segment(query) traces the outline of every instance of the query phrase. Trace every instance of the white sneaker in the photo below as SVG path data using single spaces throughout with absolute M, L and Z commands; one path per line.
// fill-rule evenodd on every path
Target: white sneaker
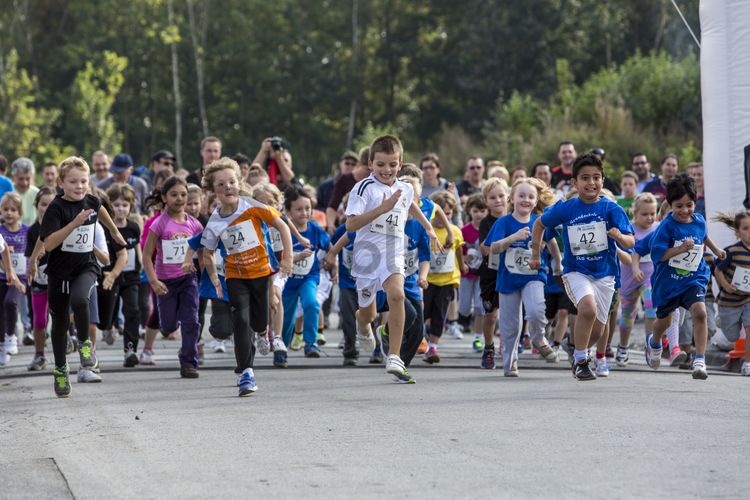
M 376 345 L 376 341 L 374 336 L 370 325 L 368 325 L 368 330 L 364 333 L 357 331 L 356 340 L 359 341 L 362 351 L 367 352 L 371 352 L 375 349 Z
M 463 334 L 461 330 L 461 326 L 457 323 L 453 323 L 448 325 L 448 332 L 451 338 L 455 339 L 460 340 L 464 338 Z
M 113 345 L 116 339 L 117 335 L 117 334 L 114 329 L 110 329 L 103 332 L 103 340 L 105 341 L 107 345 Z
M 264 356 L 268 355 L 270 351 L 270 345 L 267 336 L 264 331 L 264 333 L 260 333 L 256 335 L 256 346 L 259 353 Z
M 280 336 L 274 336 L 273 341 L 273 350 L 276 354 L 276 352 L 286 353 L 287 349 L 285 344 Z
M 77 377 L 77 381 L 80 383 L 97 383 L 102 381 L 101 376 L 91 370 L 82 368 L 78 370 Z
M 693 364 L 692 379 L 706 380 L 708 376 L 706 368 L 705 361 L 701 359 L 702 360 L 695 360 Z
M 393 375 L 404 375 L 406 372 L 405 366 L 403 362 L 399 356 L 394 354 L 390 354 L 392 355 L 388 355 L 386 362 L 386 372 Z
M 609 373 L 609 365 L 606 358 L 596 359 L 596 368 L 595 373 L 597 377 L 608 377 Z
M 212 345 L 213 352 L 216 353 L 226 353 L 226 344 L 224 340 L 215 340 Z
M 4 345 L 5 350 L 6 354 L 11 355 L 18 355 L 17 337 L 15 334 L 8 336 L 6 334 Z
M 155 365 L 154 354 L 153 350 L 144 349 L 141 353 L 139 361 L 141 365 Z
M 746 361 L 744 361 L 741 370 L 741 374 L 744 376 L 750 376 L 750 362 Z
M 0 347 L 0 367 L 5 366 L 9 360 L 9 355 L 5 352 L 4 348 L 1 344 Z

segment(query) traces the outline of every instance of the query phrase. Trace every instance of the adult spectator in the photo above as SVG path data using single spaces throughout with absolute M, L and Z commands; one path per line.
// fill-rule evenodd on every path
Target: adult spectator
M 282 191 L 292 183 L 294 176 L 292 164 L 292 157 L 288 150 L 288 143 L 279 137 L 265 138 L 262 143 L 259 151 L 253 161 L 265 166 L 270 182 L 276 185 Z
M 333 189 L 326 210 L 327 227 L 331 235 L 336 227 L 336 222 L 338 214 L 338 209 L 342 202 L 344 196 L 351 191 L 355 184 L 366 177 L 370 174 L 369 163 L 369 147 L 365 147 L 360 150 L 358 159 L 356 164 L 350 173 L 343 173 L 335 180 Z
M 567 192 L 572 176 L 572 165 L 577 155 L 573 143 L 569 141 L 561 141 L 558 147 L 558 159 L 560 163 L 551 170 L 552 177 L 551 184 L 555 189 Z
M 548 162 L 537 162 L 532 168 L 532 177 L 536 178 L 544 182 L 548 186 L 550 186 L 552 178 L 551 168 Z
M 604 167 L 604 172 L 605 174 L 603 182 L 603 187 L 608 190 L 614 195 L 616 196 L 620 195 L 620 189 L 618 183 L 611 176 L 607 175 L 608 168 L 611 170 L 610 166 L 605 163 L 606 154 L 604 148 L 596 147 L 591 149 L 590 153 L 598 157 L 601 161 Z
M 100 150 L 93 153 L 91 166 L 94 172 L 90 177 L 90 185 L 97 186 L 111 176 L 109 172 L 110 162 L 108 155 L 103 151 Z
M 151 189 L 154 183 L 154 179 L 157 173 L 163 170 L 168 170 L 172 175 L 174 172 L 176 158 L 174 154 L 167 150 L 160 150 L 152 155 L 150 168 L 143 166 L 135 168 L 132 174 L 144 180 Z
M 666 187 L 670 180 L 676 176 L 678 171 L 678 160 L 676 156 L 671 154 L 664 157 L 661 162 L 661 176 L 658 176 L 648 183 L 643 190 L 645 192 L 650 192 L 655 195 L 660 202 L 664 201 L 666 197 Z
M 646 153 L 639 152 L 632 155 L 631 165 L 631 169 L 635 172 L 639 179 L 637 184 L 636 191 L 638 193 L 642 192 L 647 184 L 653 180 L 655 176 L 650 172 L 650 166 Z
M 341 157 L 338 166 L 339 173 L 334 177 L 326 179 L 319 184 L 316 195 L 317 197 L 317 209 L 326 212 L 334 187 L 335 183 L 340 177 L 340 176 L 351 172 L 358 163 L 358 156 L 352 151 L 345 151 Z
M 240 168 L 241 179 L 247 182 L 248 174 L 249 176 L 250 167 L 251 163 L 249 157 L 241 153 L 237 153 L 231 158 L 236 162 L 237 162 Z
M 452 222 L 457 225 L 461 226 L 463 213 L 461 201 L 455 184 L 446 180 L 440 176 L 440 161 L 438 156 L 433 153 L 429 153 L 421 159 L 419 168 L 422 172 L 423 187 L 422 194 L 423 197 L 430 197 L 433 193 L 444 191 L 453 194 L 457 204 L 458 209 L 454 212 Z
M 464 179 L 456 185 L 461 204 L 463 205 L 468 197 L 469 196 L 476 193 L 481 193 L 481 190 L 484 183 L 484 162 L 482 158 L 477 156 L 473 156 L 468 159 L 465 169 Z
M 43 178 L 43 182 L 44 186 L 54 189 L 58 187 L 58 168 L 55 162 L 47 161 L 43 166 L 42 174 Z
M 701 214 L 704 218 L 706 217 L 705 208 L 704 181 L 704 167 L 702 163 L 689 163 L 686 170 L 688 176 L 692 178 L 695 183 L 697 197 L 695 211 Z
M 222 144 L 219 138 L 212 136 L 207 136 L 202 139 L 200 148 L 200 152 L 202 159 L 202 166 L 186 177 L 186 182 L 201 186 L 201 181 L 203 174 L 205 168 L 213 162 L 217 160 L 221 157 L 222 149 Z
M 14 190 L 13 185 L 10 179 L 6 177 L 6 173 L 8 168 L 8 161 L 6 157 L 0 154 L 0 199 L 6 192 L 10 192 Z
M 11 164 L 11 173 L 16 192 L 21 196 L 22 204 L 22 214 L 21 221 L 23 224 L 30 225 L 36 221 L 36 209 L 34 206 L 34 200 L 39 189 L 33 185 L 34 181 L 35 169 L 34 165 L 31 159 L 24 157 L 19 157 Z
M 129 154 L 123 153 L 118 153 L 110 166 L 111 177 L 98 184 L 98 187 L 106 191 L 113 183 L 127 183 L 134 189 L 136 197 L 136 204 L 135 211 L 138 213 L 143 213 L 143 203 L 149 194 L 149 190 L 148 186 L 144 180 L 136 176 L 132 175 L 133 165 L 133 161 Z

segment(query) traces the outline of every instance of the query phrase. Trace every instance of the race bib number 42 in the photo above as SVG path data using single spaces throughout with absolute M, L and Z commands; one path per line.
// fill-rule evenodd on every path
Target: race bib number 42
M 75 228 L 64 240 L 62 246 L 62 251 L 74 253 L 87 253 L 93 251 L 95 226 L 93 223 Z
M 696 245 L 692 248 L 669 259 L 668 264 L 669 266 L 679 270 L 683 270 L 691 272 L 697 271 L 703 258 L 703 246 L 702 244 Z M 675 247 L 681 245 L 683 241 L 679 241 L 674 244 Z
M 606 223 L 601 221 L 592 223 L 571 225 L 567 227 L 568 238 L 572 254 L 576 256 L 595 254 L 604 251 L 608 249 L 608 243 L 606 227 Z
M 186 238 L 178 238 L 180 239 L 168 240 L 162 240 L 162 259 L 165 264 L 182 264 L 185 256 L 188 243 Z

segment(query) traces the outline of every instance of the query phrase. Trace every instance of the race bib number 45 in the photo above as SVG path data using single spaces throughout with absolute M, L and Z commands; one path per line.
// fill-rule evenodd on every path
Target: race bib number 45
M 696 245 L 692 248 L 669 259 L 668 264 L 669 266 L 679 270 L 683 270 L 691 272 L 697 271 L 703 258 L 703 246 L 702 244 Z M 683 241 L 678 241 L 673 245 L 676 247 L 681 245 Z
M 75 228 L 64 240 L 62 246 L 62 251 L 74 253 L 87 253 L 93 251 L 95 226 L 93 223 Z
M 608 249 L 608 243 L 606 227 L 606 223 L 602 221 L 585 224 L 579 224 L 567 226 L 568 238 L 572 254 L 576 256 L 595 254 L 604 251 Z
M 533 270 L 529 267 L 529 261 L 531 257 L 531 249 L 516 247 L 510 247 L 505 254 L 505 266 L 512 274 L 532 275 L 537 274 L 537 271 Z

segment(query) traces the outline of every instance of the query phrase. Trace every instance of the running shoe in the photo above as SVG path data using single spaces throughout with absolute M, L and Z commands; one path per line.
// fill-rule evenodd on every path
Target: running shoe
M 326 339 L 322 331 L 317 333 L 317 345 L 320 346 L 324 346 L 326 343 Z
M 615 356 L 615 360 L 617 365 L 621 367 L 625 367 L 628 363 L 629 359 L 628 348 L 624 347 L 618 345 Z
M 46 365 L 46 360 L 43 355 L 35 354 L 35 356 L 27 367 L 27 371 L 41 371 L 45 369 Z
M 257 384 L 255 376 L 251 372 L 249 368 L 243 371 L 239 379 L 238 388 L 239 386 L 239 396 L 242 397 L 248 396 L 252 394 L 257 391 Z
M 139 361 L 141 365 L 151 366 L 156 364 L 154 357 L 155 357 L 154 353 L 152 349 L 143 349 L 141 353 Z
M 58 398 L 65 398 L 69 396 L 71 392 L 71 388 L 69 378 L 69 369 L 67 364 L 61 368 L 56 367 L 53 369 L 54 391 Z
M 103 332 L 103 339 L 106 343 L 108 345 L 113 345 L 116 339 L 117 335 L 114 329 L 109 329 Z
M 34 340 L 32 332 L 30 330 L 26 330 L 24 333 L 22 342 L 24 346 L 30 346 L 34 345 Z
M 292 340 L 289 346 L 290 350 L 298 351 L 304 348 L 304 341 L 303 337 L 301 333 L 294 333 Z
M 364 333 L 357 331 L 356 339 L 359 343 L 361 350 L 366 352 L 370 352 L 374 350 L 376 346 L 376 340 L 374 336 L 370 325 L 368 325 L 367 329 Z
M 588 359 L 587 359 L 579 363 L 574 364 L 573 369 L 573 375 L 577 380 L 582 381 L 596 380 L 595 374 L 591 371 Z
M 608 377 L 609 373 L 609 364 L 605 354 L 605 358 L 596 359 L 596 366 L 595 375 L 598 377 Z
M 683 351 L 677 346 L 671 350 L 669 359 L 671 367 L 677 367 L 687 359 L 687 354 Z
M 369 360 L 370 365 L 371 364 L 382 364 L 384 359 L 383 355 L 381 351 L 380 347 L 376 347 L 373 351 Z
M 460 340 L 464 338 L 463 334 L 461 331 L 461 327 L 455 322 L 447 324 L 447 332 L 450 337 L 454 339 Z
M 706 380 L 708 376 L 706 368 L 705 359 L 703 358 L 697 359 L 697 357 L 693 363 L 692 378 L 700 380 Z
M 685 360 L 678 367 L 679 369 L 684 370 L 688 370 L 692 369 L 694 360 L 695 359 L 695 355 L 693 352 L 689 352 Z
M 513 360 L 510 367 L 509 371 L 505 373 L 504 374 L 505 377 L 510 377 L 515 378 L 519 377 L 518 363 L 517 360 Z
M 3 345 L 0 345 L 0 367 L 5 366 L 11 357 L 6 353 Z
M 423 361 L 429 364 L 436 364 L 440 362 L 440 357 L 435 347 L 429 347 L 426 353 L 424 354 Z
M 614 350 L 612 349 L 611 345 L 607 345 L 605 351 L 605 357 L 608 358 L 614 358 L 615 354 Z
M 750 376 L 750 362 L 746 361 L 744 361 L 742 366 L 741 369 L 741 374 L 744 376 Z
M 274 354 L 275 353 L 287 353 L 287 349 L 286 346 L 283 341 L 282 337 L 278 336 L 274 336 L 272 345 Z
M 381 362 L 382 364 L 382 358 L 388 355 L 389 349 L 389 335 L 387 329 L 387 325 L 379 325 L 376 330 L 376 333 L 380 340 Z
M 496 365 L 495 358 L 495 351 L 493 347 L 488 349 L 484 349 L 483 352 L 481 362 L 481 368 L 490 370 L 495 369 Z
M 86 341 L 78 343 L 78 347 L 80 363 L 81 367 L 86 368 L 90 368 L 94 367 L 97 363 L 96 357 L 91 340 L 87 339 Z
M 125 351 L 124 355 L 124 359 L 123 366 L 129 368 L 134 367 L 139 364 L 139 360 L 137 355 L 135 351 L 131 348 L 130 348 Z
M 226 344 L 225 340 L 216 340 L 212 343 L 211 347 L 214 353 L 226 353 Z
M 264 356 L 268 355 L 270 351 L 270 345 L 267 336 L 264 334 L 258 334 L 256 337 L 256 346 L 259 353 Z
M 77 379 L 78 383 L 98 383 L 102 381 L 102 379 L 100 375 L 96 373 L 92 370 L 84 368 L 79 368 L 77 375 Z
M 18 355 L 18 341 L 17 337 L 14 333 L 13 335 L 6 335 L 4 343 L 5 351 L 9 355 Z
M 559 360 L 557 353 L 547 344 L 546 343 L 539 345 L 533 345 L 538 351 L 539 355 L 549 363 L 557 363 Z
M 304 350 L 304 354 L 306 358 L 320 358 L 320 350 L 316 344 L 310 344 L 305 346 Z
M 199 377 L 199 372 L 194 366 L 190 365 L 183 365 L 180 369 L 180 376 L 183 378 L 194 379 Z
M 274 352 L 274 356 L 273 365 L 278 368 L 283 368 L 287 367 L 287 352 L 283 352 L 279 351 L 280 352 Z
M 357 366 L 357 359 L 355 358 L 345 358 L 343 359 L 343 363 L 342 365 L 346 367 L 352 367 Z
M 645 354 L 646 361 L 649 367 L 655 370 L 659 368 L 661 362 L 662 346 L 656 349 L 651 346 L 651 341 L 653 337 L 653 334 L 649 334 L 646 339 Z
M 398 376 L 399 375 L 403 375 L 407 372 L 403 362 L 399 356 L 394 354 L 392 354 L 387 356 L 385 371 L 390 374 Z
M 483 338 L 480 336 L 475 336 L 473 341 L 472 344 L 472 348 L 474 352 L 483 352 L 484 348 L 485 347 Z
M 408 373 L 408 370 L 404 369 L 403 374 L 398 374 L 393 376 L 393 382 L 399 384 L 415 384 L 416 382 L 414 378 Z
M 418 348 L 417 353 L 418 354 L 424 354 L 428 349 L 428 342 L 426 338 L 422 338 L 422 339 Z
M 198 365 L 201 366 L 204 364 L 205 358 L 204 343 L 200 341 L 197 345 Z

